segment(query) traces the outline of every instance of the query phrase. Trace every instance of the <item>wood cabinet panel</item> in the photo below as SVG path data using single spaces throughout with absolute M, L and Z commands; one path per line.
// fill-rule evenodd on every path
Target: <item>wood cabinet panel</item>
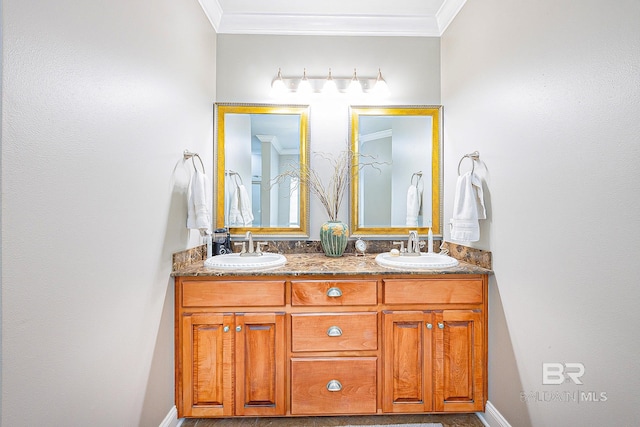
M 484 411 L 484 365 L 485 361 L 482 316 L 481 312 L 470 310 L 449 310 L 435 314 L 435 320 L 442 328 L 438 327 L 435 331 L 435 362 L 436 366 L 435 389 L 435 410 L 440 411 Z
M 182 398 L 177 398 L 177 403 L 184 416 L 216 416 L 233 414 L 233 386 L 232 382 L 233 364 L 232 358 L 233 336 L 229 331 L 233 324 L 233 316 L 222 314 L 193 314 L 182 316 L 182 327 L 185 335 L 182 356 Z
M 313 314 L 292 314 L 291 318 L 292 324 L 292 351 L 296 352 L 313 351 L 377 350 L 377 313 L 315 313 Z
M 377 302 L 377 280 L 311 280 L 307 281 L 291 281 L 291 305 L 314 305 L 321 306 L 350 305 L 375 305 Z
M 283 415 L 285 411 L 285 356 L 284 313 L 247 313 L 236 315 L 236 339 L 235 356 L 236 378 L 236 415 Z
M 481 279 L 389 279 L 384 281 L 384 304 L 451 304 L 455 303 L 478 304 L 482 303 L 483 299 L 483 283 Z
M 364 414 L 376 412 L 377 393 L 377 357 L 342 357 L 340 358 L 292 358 L 291 363 L 291 413 L 295 415 Z
M 398 312 L 383 312 L 384 333 L 383 342 L 384 385 L 383 398 L 383 412 L 426 412 L 432 410 L 432 334 L 433 322 L 431 313 L 418 311 L 402 311 Z
M 283 306 L 285 302 L 285 281 L 265 281 L 261 280 L 249 281 L 219 281 L 183 280 L 182 285 L 182 306 L 187 307 L 222 307 L 245 306 Z

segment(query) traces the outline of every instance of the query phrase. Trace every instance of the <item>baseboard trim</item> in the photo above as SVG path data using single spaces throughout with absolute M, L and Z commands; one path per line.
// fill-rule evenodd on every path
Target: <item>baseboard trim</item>
M 160 424 L 159 427 L 179 427 L 182 423 L 182 419 L 178 419 L 177 416 L 177 409 L 174 405 Z
M 482 423 L 487 427 L 511 427 L 511 426 L 498 410 L 487 400 L 484 413 L 478 412 L 476 414 Z M 180 427 L 184 419 L 177 419 L 177 409 L 174 405 L 161 423 L 160 423 L 159 427 Z
M 484 413 L 476 413 L 476 414 L 483 424 L 487 427 L 511 427 L 511 426 L 504 416 L 500 413 L 490 401 L 487 401 Z

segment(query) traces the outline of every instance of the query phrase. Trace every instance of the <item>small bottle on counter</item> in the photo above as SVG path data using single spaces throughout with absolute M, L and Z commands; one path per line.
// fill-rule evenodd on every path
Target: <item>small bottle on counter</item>
M 433 229 L 429 228 L 428 235 L 428 253 L 433 253 L 433 235 L 432 230 Z

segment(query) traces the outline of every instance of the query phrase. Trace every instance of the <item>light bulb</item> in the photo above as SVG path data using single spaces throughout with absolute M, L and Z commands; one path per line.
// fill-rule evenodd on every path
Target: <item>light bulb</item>
M 329 95 L 334 95 L 338 93 L 338 90 L 335 82 L 332 77 L 331 70 L 332 69 L 329 69 L 329 73 L 322 90 L 324 94 Z
M 278 73 L 275 80 L 273 81 L 272 86 L 271 92 L 272 96 L 277 97 L 284 96 L 287 92 L 287 88 L 282 77 L 281 70 L 279 67 Z
M 379 68 L 379 72 L 374 86 L 372 92 L 377 95 L 380 96 L 387 96 L 389 93 L 389 89 L 387 84 L 383 77 L 382 76 L 381 71 Z
M 347 92 L 352 95 L 357 95 L 362 94 L 363 90 L 362 91 L 362 86 L 359 81 L 356 74 L 356 69 L 354 69 L 353 77 L 347 89 Z
M 297 93 L 301 95 L 310 95 L 313 91 L 313 90 L 309 81 L 306 75 L 306 69 L 305 67 L 303 74 L 303 76 L 299 84 L 297 89 Z

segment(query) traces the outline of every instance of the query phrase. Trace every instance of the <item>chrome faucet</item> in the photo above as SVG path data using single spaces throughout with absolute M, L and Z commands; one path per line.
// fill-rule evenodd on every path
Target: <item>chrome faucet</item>
M 247 231 L 245 237 L 248 241 L 248 252 L 249 254 L 253 254 L 254 252 L 253 240 L 252 233 L 251 231 Z
M 419 242 L 419 237 L 417 231 L 413 230 L 409 232 L 407 246 L 407 250 L 405 255 L 420 256 L 420 251 L 421 245 L 424 245 L 424 242 Z
M 245 237 L 246 241 L 235 243 L 236 246 L 242 245 L 242 249 L 239 256 L 259 256 L 263 255 L 261 247 L 262 245 L 268 246 L 267 242 L 257 242 L 254 249 L 253 237 L 251 231 L 247 231 Z M 248 251 L 246 246 L 248 242 Z

